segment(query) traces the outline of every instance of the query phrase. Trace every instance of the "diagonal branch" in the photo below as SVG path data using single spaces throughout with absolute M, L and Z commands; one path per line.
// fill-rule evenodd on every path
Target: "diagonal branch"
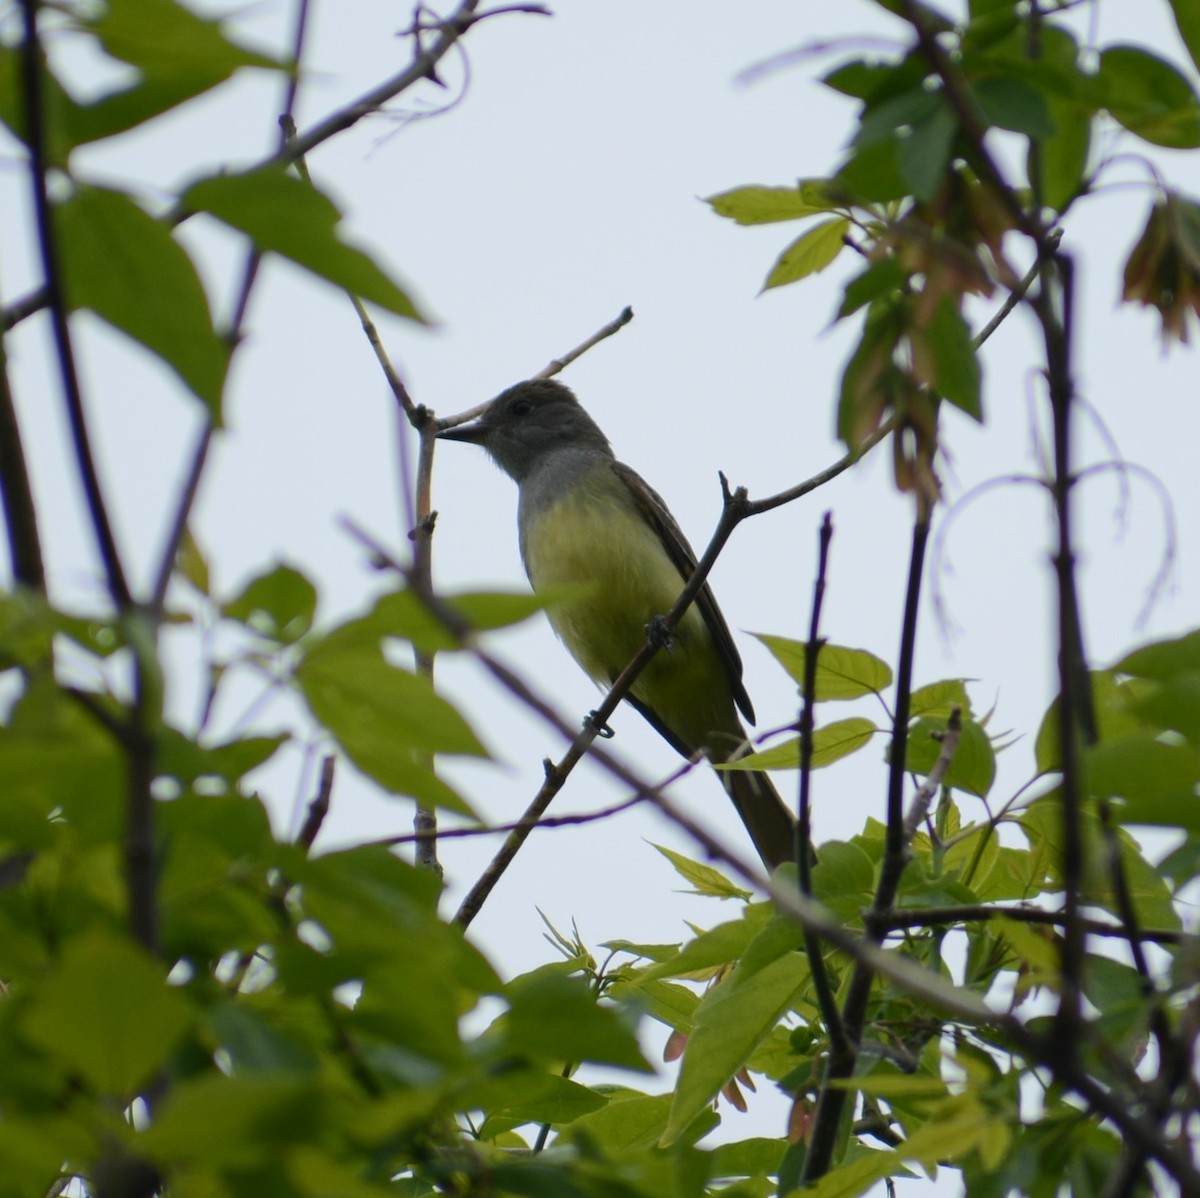
M 44 276 L 45 303 L 48 307 L 71 438 L 89 517 L 114 607 L 121 613 L 131 608 L 132 601 L 98 476 L 89 436 L 68 321 L 68 309 L 53 231 L 53 220 L 48 188 L 48 177 L 51 167 L 46 151 L 47 135 L 43 87 L 42 52 L 37 29 L 38 0 L 21 0 L 24 30 L 21 52 L 21 81 L 26 118 L 27 138 L 39 253 Z

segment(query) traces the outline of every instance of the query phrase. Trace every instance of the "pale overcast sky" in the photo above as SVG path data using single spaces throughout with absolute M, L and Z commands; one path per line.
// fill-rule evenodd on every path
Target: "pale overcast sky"
M 474 404 L 536 371 L 631 304 L 636 320 L 565 373 L 620 454 L 665 496 L 694 543 L 702 548 L 719 513 L 718 469 L 757 497 L 796 483 L 837 458 L 832 409 L 854 327 L 828 328 L 853 260 L 800 285 L 757 297 L 770 263 L 799 227 L 739 228 L 716 217 L 699 198 L 744 183 L 780 184 L 834 170 L 855 110 L 814 81 L 839 55 L 806 59 L 749 87 L 735 82 L 741 69 L 785 49 L 850 33 L 903 34 L 875 5 L 714 0 L 562 0 L 552 18 L 512 14 L 483 23 L 466 38 L 470 86 L 453 112 L 418 120 L 371 118 L 311 155 L 313 177 L 345 207 L 347 232 L 394 267 L 440 326 L 433 332 L 380 317 L 382 336 L 417 399 L 445 414 Z M 227 392 L 226 419 L 197 508 L 196 530 L 227 593 L 277 558 L 298 565 L 319 583 L 325 622 L 359 609 L 382 586 L 337 523 L 346 514 L 400 548 L 407 543 L 398 497 L 394 406 L 346 299 L 293 267 L 268 263 Z M 1114 475 L 1089 483 L 1081 504 L 1083 599 L 1092 660 L 1103 665 L 1137 640 L 1194 626 L 1200 602 L 1195 355 L 1185 349 L 1162 355 L 1151 316 L 1116 306 L 1121 266 L 1150 202 L 1145 169 L 1128 162 L 1111 177 L 1137 183 L 1090 200 L 1071 220 L 1064 243 L 1080 261 L 1079 382 L 1126 458 L 1155 472 L 1175 502 L 1181 540 L 1172 583 L 1141 632 L 1134 625 L 1163 552 L 1164 520 L 1157 496 L 1137 477 L 1122 525 Z M 911 505 L 894 492 L 885 454 L 812 497 L 741 526 L 713 574 L 713 586 L 741 648 L 761 730 L 795 718 L 795 689 L 748 631 L 805 636 L 820 514 L 832 508 L 835 525 L 824 632 L 832 641 L 867 648 L 895 664 Z M 955 632 L 947 638 L 928 603 L 920 630 L 917 681 L 970 677 L 976 710 L 997 707 L 991 728 L 1025 735 L 1003 757 L 994 795 L 1001 802 L 1031 775 L 1033 735 L 1053 687 L 1047 500 L 1035 487 L 1011 485 L 955 516 L 940 584 Z M 472 928 L 502 973 L 515 973 L 550 958 L 535 905 L 563 929 L 575 918 L 586 940 L 674 941 L 731 913 L 687 896 L 649 840 L 691 852 L 685 836 L 640 810 L 593 826 L 534 835 Z M 120 536 L 146 581 L 196 422 L 195 406 L 168 374 L 81 318 L 85 386 Z M 274 145 L 279 80 L 251 72 L 152 128 L 79 154 L 78 172 L 103 180 L 138 179 L 155 198 L 201 171 L 250 163 Z M 1036 471 L 1041 402 L 1031 321 L 1018 312 L 987 347 L 983 429 L 950 411 L 943 422 L 949 502 L 988 478 Z M 45 520 L 53 588 L 66 604 L 96 596 L 96 566 L 70 469 L 41 317 L 12 337 L 9 353 Z M 437 583 L 452 588 L 522 588 L 513 485 L 470 446 L 439 448 L 435 480 Z M 501 763 L 452 770 L 464 793 L 489 820 L 515 819 L 564 745 L 466 661 L 439 661 L 438 676 Z M 301 130 L 404 65 L 409 5 L 317 2 L 297 120 Z M 850 836 L 883 810 L 883 741 L 815 779 L 817 839 Z M 596 692 L 539 618 L 491 645 L 575 721 L 597 702 Z M 411 805 L 376 795 L 349 767 L 341 769 L 321 844 L 332 846 L 408 831 Z M 32 281 L 21 220 L 28 208 L 11 142 L 0 145 L 0 288 L 7 303 Z M 1099 39 L 1140 41 L 1180 59 L 1166 5 L 1114 0 L 1099 7 Z M 180 235 L 199 253 L 218 308 L 226 306 L 242 260 L 237 240 L 195 220 Z M 612 748 L 651 778 L 675 769 L 674 753 L 630 710 L 619 713 Z M 678 788 L 683 800 L 733 839 L 743 834 L 716 780 L 701 769 Z M 281 828 L 294 824 L 302 753 L 290 750 L 259 781 Z M 292 6 L 275 0 L 242 8 L 232 24 L 249 42 L 282 48 Z M 499 843 L 492 838 L 446 844 L 442 857 L 454 903 Z M 196 711 L 194 637 L 172 637 L 171 710 L 184 722 Z M 621 796 L 599 769 L 579 769 L 555 809 L 590 810 Z M 462 58 L 446 62 L 446 92 L 427 84 L 398 104 L 410 117 L 459 93 Z M 1158 154 L 1165 177 L 1200 195 L 1196 155 Z M 1081 414 L 1080 443 L 1087 461 L 1112 456 Z M 285 701 L 260 713 L 260 727 L 287 726 L 294 710 Z M 227 729 L 255 692 L 245 689 L 219 713 Z M 883 713 L 866 703 L 821 716 Z M 971 309 L 980 326 L 992 305 Z

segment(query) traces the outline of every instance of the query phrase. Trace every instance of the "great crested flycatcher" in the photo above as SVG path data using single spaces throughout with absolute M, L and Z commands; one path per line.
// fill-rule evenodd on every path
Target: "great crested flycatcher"
M 610 685 L 642 645 L 651 620 L 669 611 L 696 566 L 696 556 L 663 500 L 636 472 L 616 459 L 606 437 L 567 387 L 551 379 L 520 383 L 496 397 L 478 421 L 442 431 L 439 437 L 481 445 L 519 487 L 518 527 L 522 559 L 534 590 L 586 584 L 582 597 L 549 607 L 548 616 L 555 631 L 584 670 L 601 686 Z M 650 659 L 626 698 L 678 752 L 689 757 L 702 748 L 714 763 L 745 756 L 749 745 L 737 709 L 753 724 L 753 709 L 742 681 L 742 662 L 707 582 L 672 634 L 669 645 Z M 762 772 L 721 771 L 719 776 L 765 864 L 771 868 L 794 858 L 794 819 L 768 777 Z

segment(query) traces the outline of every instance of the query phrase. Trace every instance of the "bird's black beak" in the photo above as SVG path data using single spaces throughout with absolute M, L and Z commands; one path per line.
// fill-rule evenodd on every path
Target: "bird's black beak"
M 451 440 L 474 444 L 483 444 L 489 435 L 490 429 L 480 421 L 472 422 L 444 429 L 436 434 L 436 438 L 442 440 Z

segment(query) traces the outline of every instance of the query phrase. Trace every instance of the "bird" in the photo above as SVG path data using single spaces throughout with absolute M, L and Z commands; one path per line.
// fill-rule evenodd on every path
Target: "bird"
M 606 436 L 568 386 L 551 378 L 518 382 L 491 401 L 476 421 L 442 429 L 437 438 L 479 445 L 519 486 L 518 528 L 521 557 L 534 593 L 566 588 L 578 597 L 551 604 L 546 613 L 555 632 L 584 671 L 602 687 L 610 686 L 675 602 L 697 565 L 697 557 L 663 499 L 632 468 L 617 459 Z M 754 711 L 742 679 L 742 661 L 707 581 L 660 651 L 653 655 L 625 698 L 675 750 L 689 759 L 702 751 L 714 764 L 736 760 L 749 752 L 749 740 L 738 713 L 753 725 Z M 795 859 L 795 819 L 765 772 L 740 770 L 717 772 L 763 863 L 770 869 Z

